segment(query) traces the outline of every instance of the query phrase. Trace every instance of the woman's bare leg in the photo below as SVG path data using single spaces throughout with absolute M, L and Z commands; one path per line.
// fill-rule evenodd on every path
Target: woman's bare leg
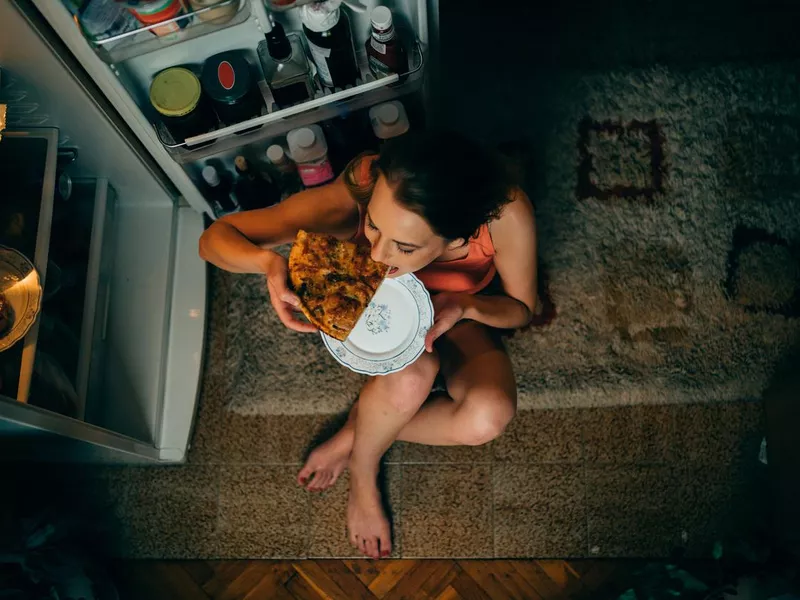
M 483 439 L 497 433 L 513 415 L 516 401 L 515 383 L 510 361 L 502 346 L 493 341 L 485 328 L 476 324 L 462 324 L 447 334 L 438 345 L 443 371 L 448 384 L 448 391 L 453 395 L 440 394 L 431 398 L 398 433 L 397 440 L 430 445 L 460 445 L 479 442 Z M 321 491 L 332 486 L 347 466 L 353 445 L 359 403 L 355 402 L 347 422 L 337 434 L 314 450 L 298 476 L 298 482 L 310 491 Z
M 393 382 L 383 378 L 375 378 L 365 386 L 359 399 L 359 407 L 356 413 L 355 435 L 348 467 L 350 471 L 350 484 L 347 519 L 350 542 L 366 555 L 376 559 L 391 553 L 391 533 L 389 523 L 385 515 L 377 485 L 377 477 L 381 458 L 406 423 L 411 420 L 426 398 L 438 370 L 438 361 L 425 360 L 421 368 L 415 369 L 416 373 Z
M 375 393 L 387 401 L 389 407 L 398 407 L 399 417 L 408 421 L 419 408 L 426 398 L 439 367 L 438 353 L 423 355 L 417 362 L 400 372 L 386 376 L 373 378 L 364 387 L 350 412 L 346 423 L 334 436 L 313 450 L 297 477 L 297 481 L 309 491 L 316 492 L 322 491 L 332 486 L 347 466 L 353 449 L 358 415 L 358 406 L 363 403 L 366 393 L 368 399 Z M 385 447 L 383 453 L 392 444 L 394 437 Z M 411 415 L 405 414 L 412 410 Z
M 297 477 L 297 482 L 311 492 L 320 492 L 332 487 L 346 467 L 353 447 L 358 402 L 356 401 L 351 409 L 346 422 L 335 435 L 315 448 L 310 454 L 303 467 Z
M 470 322 L 460 324 L 443 337 L 437 346 L 448 393 L 431 398 L 405 427 L 398 434 L 398 440 L 429 445 L 483 445 L 499 436 L 513 417 L 516 410 L 516 384 L 511 363 L 503 345 L 491 337 L 487 328 L 479 324 Z
M 380 458 L 395 439 L 434 445 L 476 445 L 485 443 L 498 436 L 514 415 L 516 400 L 516 389 L 509 359 L 504 350 L 492 340 L 485 328 L 476 324 L 466 324 L 453 330 L 439 350 L 446 353 L 443 368 L 449 391 L 458 401 L 446 396 L 434 398 L 421 410 L 417 410 L 425 398 L 438 368 L 438 361 L 429 361 L 427 355 L 418 361 L 414 370 L 402 372 L 405 376 L 376 378 L 365 386 L 345 425 L 334 437 L 319 448 L 317 458 L 326 467 L 316 472 L 315 481 L 323 473 L 319 490 L 332 484 L 349 461 L 351 472 L 350 498 L 348 508 L 348 526 L 351 544 L 375 559 L 391 550 L 389 525 L 382 508 L 376 481 Z M 313 454 L 300 476 L 313 472 Z M 340 468 L 334 477 L 327 471 L 334 462 Z

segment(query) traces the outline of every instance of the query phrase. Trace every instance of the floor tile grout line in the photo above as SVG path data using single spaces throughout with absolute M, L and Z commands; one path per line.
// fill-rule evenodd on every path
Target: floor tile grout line
M 402 527 L 403 518 L 404 498 L 405 487 L 404 484 L 404 470 L 401 465 L 398 470 L 399 472 L 399 484 L 398 482 L 399 492 L 398 505 L 397 510 L 399 523 L 395 530 L 397 534 L 397 538 L 399 542 L 399 546 L 400 550 L 398 556 L 402 559 L 404 546 L 403 542 Z
M 497 539 L 496 532 L 495 509 L 495 483 L 496 485 L 495 476 L 495 464 L 493 460 L 489 465 L 490 471 L 490 487 L 489 491 L 490 495 L 490 511 L 492 543 L 492 557 L 497 558 Z
M 312 532 L 313 506 L 313 498 L 311 493 L 305 493 L 304 495 L 306 503 L 306 519 L 305 542 L 305 552 L 303 558 L 307 559 L 310 558 L 311 550 L 311 546 L 313 541 Z
M 580 468 L 582 480 L 581 490 L 583 495 L 583 504 L 584 508 L 583 523 L 584 532 L 586 537 L 586 557 L 591 556 L 590 523 L 589 515 L 588 488 L 588 476 L 586 442 L 585 436 L 584 419 L 579 419 L 579 426 L 580 427 L 579 434 L 581 447 L 580 456 Z

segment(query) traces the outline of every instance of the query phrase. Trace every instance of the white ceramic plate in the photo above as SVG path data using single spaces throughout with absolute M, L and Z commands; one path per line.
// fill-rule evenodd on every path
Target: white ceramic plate
M 356 372 L 369 375 L 385 375 L 399 371 L 416 360 L 425 350 L 424 343 L 425 337 L 433 322 L 433 307 L 429 293 L 419 279 L 412 274 L 406 274 L 396 278 L 384 280 L 348 338 L 343 343 L 321 332 L 325 346 L 338 362 Z
M 0 351 L 6 350 L 25 336 L 34 323 L 41 307 L 42 291 L 39 275 L 32 263 L 22 254 L 11 248 L 0 246 L 0 290 L 5 296 L 11 308 L 12 325 L 7 331 L 0 334 Z

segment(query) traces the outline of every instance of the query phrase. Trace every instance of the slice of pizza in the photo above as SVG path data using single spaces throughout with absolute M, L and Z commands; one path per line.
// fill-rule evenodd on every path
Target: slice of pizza
M 359 245 L 352 242 L 336 240 L 333 236 L 309 233 L 300 229 L 289 256 L 289 276 L 293 291 L 300 297 L 302 311 L 312 324 L 331 337 L 343 341 L 347 338 L 388 272 L 389 267 L 371 260 L 369 246 Z

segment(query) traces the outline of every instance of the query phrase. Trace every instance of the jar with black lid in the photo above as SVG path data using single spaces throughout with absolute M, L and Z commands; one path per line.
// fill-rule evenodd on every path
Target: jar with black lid
M 182 143 L 188 138 L 206 133 L 214 129 L 217 124 L 217 120 L 202 91 L 199 79 L 191 70 L 181 67 L 173 67 L 163 70 L 155 76 L 150 86 L 149 97 L 151 104 L 160 116 L 163 123 L 176 143 Z
M 236 51 L 227 51 L 215 55 L 206 60 L 204 64 L 201 79 L 204 92 L 208 95 L 221 122 L 226 126 L 233 125 L 260 116 L 265 106 L 264 100 L 253 76 L 250 65 L 241 53 Z

